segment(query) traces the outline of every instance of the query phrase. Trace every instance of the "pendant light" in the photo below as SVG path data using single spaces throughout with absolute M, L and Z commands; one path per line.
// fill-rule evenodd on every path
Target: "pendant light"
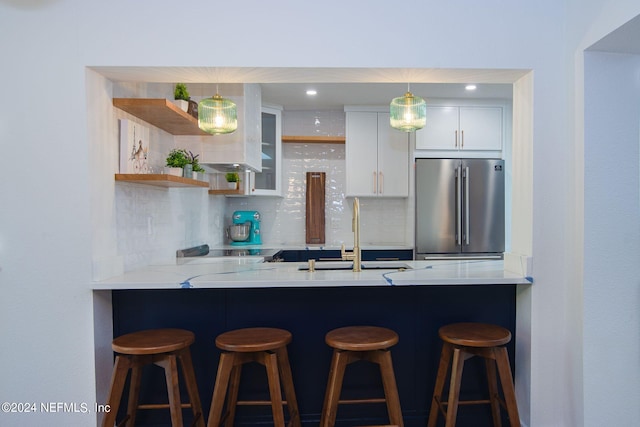
M 424 127 L 426 123 L 426 104 L 423 98 L 414 96 L 411 92 L 408 84 L 408 89 L 404 96 L 395 98 L 390 102 L 390 124 L 392 128 L 406 132 L 412 132 Z
M 236 104 L 230 100 L 223 98 L 219 95 L 217 85 L 216 86 L 216 95 L 211 98 L 206 98 L 200 101 L 198 105 L 198 122 L 199 128 L 205 132 L 212 134 L 226 134 L 234 132 L 237 128 L 237 111 Z

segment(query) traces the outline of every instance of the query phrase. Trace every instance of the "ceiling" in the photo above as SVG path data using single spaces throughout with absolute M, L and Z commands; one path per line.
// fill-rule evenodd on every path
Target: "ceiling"
M 407 91 L 407 83 L 410 82 L 411 92 L 426 99 L 441 98 L 474 99 L 512 99 L 512 84 L 530 70 L 495 69 L 430 69 L 400 68 L 396 69 L 382 68 L 291 68 L 205 67 L 90 67 L 115 82 L 132 82 L 165 83 L 185 82 L 192 96 L 212 96 L 212 85 L 230 83 L 260 83 L 262 87 L 262 102 L 279 105 L 288 110 L 339 109 L 346 105 L 386 105 L 395 97 L 401 96 Z M 477 90 L 473 92 L 465 91 L 464 86 L 469 83 L 477 84 Z M 306 95 L 306 89 L 317 89 L 317 95 L 313 98 Z
M 407 83 L 262 83 L 262 102 L 284 106 L 284 110 L 341 109 L 345 105 L 388 105 L 393 98 L 401 96 L 407 91 Z M 457 83 L 414 83 L 409 86 L 412 93 L 427 100 L 437 98 L 476 99 L 480 98 L 503 99 L 512 99 L 512 84 L 478 84 L 476 91 L 465 91 L 465 84 Z M 314 89 L 318 92 L 314 97 L 306 95 L 306 89 Z
M 627 54 L 640 54 L 640 24 L 640 15 L 637 16 L 620 27 L 613 31 L 591 46 L 586 50 L 613 52 Z

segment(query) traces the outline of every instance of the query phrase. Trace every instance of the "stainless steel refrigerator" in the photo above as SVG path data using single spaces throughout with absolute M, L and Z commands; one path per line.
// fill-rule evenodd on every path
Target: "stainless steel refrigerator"
M 416 159 L 416 199 L 415 260 L 464 257 L 491 258 L 502 258 L 505 245 L 505 194 L 504 161 L 499 159 Z

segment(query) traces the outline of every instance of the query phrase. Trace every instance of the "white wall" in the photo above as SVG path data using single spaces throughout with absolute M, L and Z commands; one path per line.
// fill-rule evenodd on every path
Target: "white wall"
M 637 273 L 634 266 L 640 258 L 639 248 L 626 245 L 612 247 L 606 231 L 615 232 L 615 228 L 622 225 L 630 226 L 624 234 L 637 240 L 638 214 L 634 223 L 619 223 L 625 216 L 637 211 L 637 207 L 627 203 L 614 188 L 618 187 L 617 181 L 626 182 L 639 174 L 637 165 L 607 174 L 599 165 L 612 161 L 612 146 L 607 135 L 626 136 L 616 141 L 622 157 L 633 157 L 638 150 L 638 116 L 627 116 L 638 108 L 638 81 L 631 78 L 634 60 L 591 53 L 587 56 L 585 50 L 640 14 L 640 5 L 634 1 L 599 1 L 586 3 L 570 0 L 568 34 L 570 53 L 574 55 L 572 72 L 574 80 L 572 89 L 573 103 L 570 125 L 574 131 L 576 191 L 571 195 L 573 208 L 572 240 L 576 244 L 571 254 L 576 261 L 566 289 L 570 296 L 565 312 L 565 327 L 572 332 L 566 347 L 571 348 L 567 376 L 572 379 L 570 406 L 563 418 L 587 426 L 610 425 L 626 425 L 637 418 L 639 354 L 637 339 L 616 342 L 614 352 L 604 357 L 602 351 L 611 343 L 611 337 L 637 337 L 637 322 L 620 314 L 628 310 L 638 312 Z M 604 400 L 613 404 L 607 412 L 598 410 Z M 614 386 L 616 402 L 609 401 Z M 630 42 L 639 40 L 637 35 L 624 41 Z M 628 258 L 635 259 L 631 263 L 623 264 Z M 613 276 L 603 273 L 604 266 Z
M 638 309 L 640 298 L 640 176 L 640 56 L 594 52 L 585 52 L 585 78 L 584 147 L 585 153 L 584 210 L 584 409 L 585 426 L 622 425 L 640 418 L 640 340 L 640 313 Z M 607 414 L 598 410 L 596 405 L 605 400 L 609 400 Z
M 0 290 L 0 321 L 3 346 L 0 368 L 0 401 L 39 401 L 94 402 L 93 334 L 91 304 L 92 192 L 100 191 L 90 149 L 93 131 L 87 128 L 86 65 L 298 67 L 514 68 L 533 69 L 533 249 L 535 283 L 531 288 L 531 427 L 581 425 L 581 400 L 575 396 L 578 380 L 568 368 L 581 357 L 581 346 L 572 346 L 576 324 L 565 317 L 576 318 L 578 311 L 568 309 L 575 303 L 577 271 L 568 259 L 582 235 L 572 229 L 572 218 L 581 214 L 572 195 L 580 185 L 572 136 L 573 112 L 582 109 L 573 96 L 573 56 L 584 33 L 601 36 L 640 12 L 637 0 L 505 2 L 500 0 L 448 2 L 404 2 L 390 7 L 388 2 L 351 2 L 329 0 L 312 9 L 303 2 L 192 2 L 181 7 L 178 21 L 174 2 L 154 1 L 4 0 L 0 5 L 0 50 L 5 61 L 1 69 L 7 102 L 0 104 L 0 140 L 4 157 L 29 161 L 28 173 L 21 161 L 5 164 L 0 182 Z M 32 426 L 51 425 L 86 426 L 92 416 L 68 414 L 0 414 L 0 424 Z M 399 44 L 392 31 L 409 16 L 414 24 L 404 27 L 406 40 Z M 605 404 L 593 405 L 588 415 L 611 413 Z M 195 37 L 176 34 L 176 21 L 186 24 L 185 34 L 199 34 Z M 201 39 L 212 39 L 216 49 L 203 49 Z M 597 362 L 584 369 L 604 367 Z
M 513 97 L 513 140 L 518 142 L 511 146 L 511 179 L 512 221 L 511 252 L 505 254 L 505 268 L 514 271 L 527 271 L 531 269 L 529 265 L 533 251 L 533 212 L 531 195 L 532 190 L 533 164 L 529 160 L 533 155 L 533 105 L 532 101 L 533 87 L 533 73 L 529 73 L 514 84 Z M 536 354 L 533 350 L 532 326 L 534 319 L 532 310 L 533 294 L 529 286 L 520 286 L 517 290 L 516 347 L 516 369 L 514 381 L 517 385 L 516 393 L 521 419 L 530 426 L 532 401 L 533 361 Z
M 78 27 L 70 24 L 69 17 L 77 15 L 74 4 L 53 4 L 46 7 L 46 13 L 32 1 L 25 10 L 18 4 L 3 2 L 0 6 L 0 50 L 3 59 L 0 74 L 5 85 L 5 96 L 14 100 L 11 106 L 4 102 L 0 108 L 0 143 L 3 159 L 10 159 L 0 176 L 0 338 L 3 342 L 0 369 L 0 400 L 12 402 L 93 402 L 94 388 L 93 381 L 92 294 L 88 286 L 91 276 L 90 180 L 86 121 L 85 72 L 78 59 Z M 91 423 L 92 415 L 64 414 L 0 414 L 0 424 L 33 426 L 52 424 L 81 426 Z M 42 114 L 33 114 L 34 97 L 44 101 L 36 107 Z M 54 101 L 66 98 L 63 106 Z M 26 30 L 27 36 L 15 37 Z M 26 175 L 25 169 L 34 170 Z

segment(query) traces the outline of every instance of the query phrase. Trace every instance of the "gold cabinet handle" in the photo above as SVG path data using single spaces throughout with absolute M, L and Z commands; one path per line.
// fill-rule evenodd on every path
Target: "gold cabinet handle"
M 377 176 L 376 171 L 373 171 L 373 185 L 372 190 L 373 188 L 373 193 L 376 194 L 377 192 L 377 185 L 378 187 Z

